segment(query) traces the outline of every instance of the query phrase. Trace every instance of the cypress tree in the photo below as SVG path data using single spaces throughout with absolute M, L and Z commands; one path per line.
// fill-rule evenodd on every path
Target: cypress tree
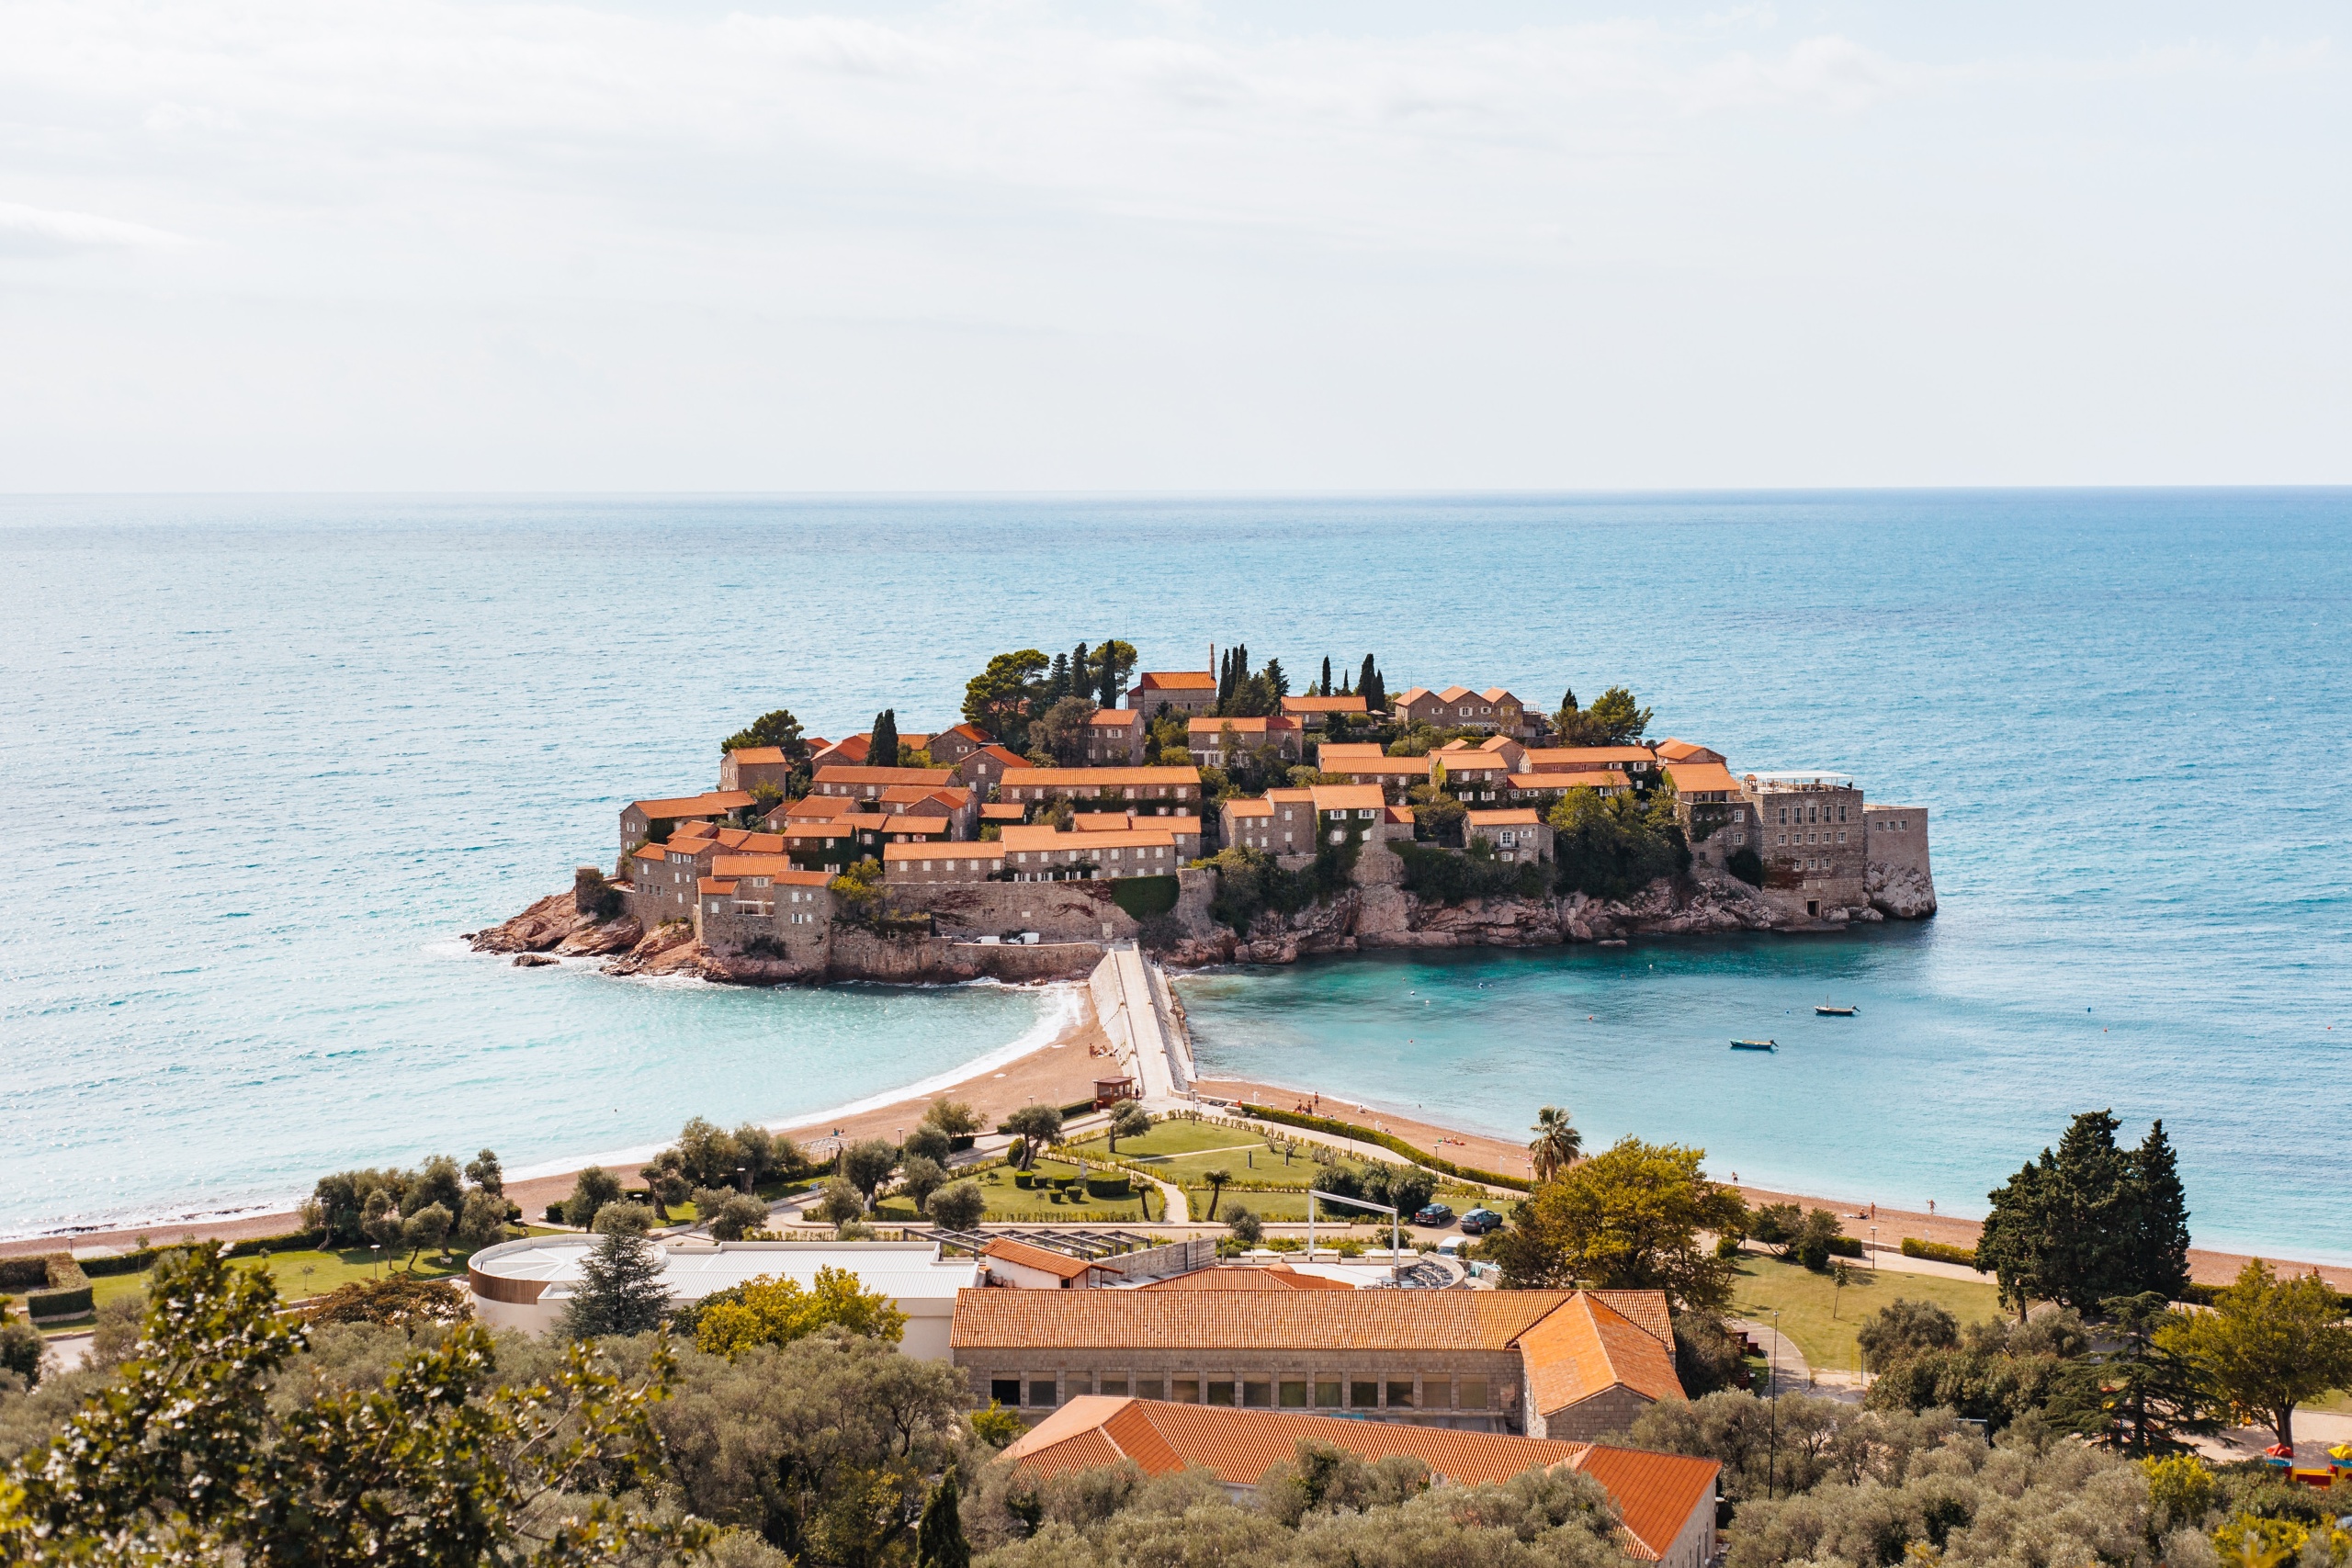
M 1331 681 L 1331 663 L 1329 656 L 1325 656 L 1322 661 L 1321 675 L 1316 694 L 1328 698 L 1333 694 Z
M 1058 695 L 1074 695 L 1090 698 L 1094 685 L 1091 657 L 1088 644 L 1082 641 L 1077 644 L 1070 657 L 1069 682 Z
M 665 1262 L 662 1252 L 644 1235 L 610 1231 L 581 1264 L 581 1280 L 573 1292 L 563 1318 L 563 1330 L 573 1338 L 642 1333 L 659 1326 L 669 1309 L 669 1293 L 663 1280 Z
M 870 735 L 867 765 L 873 767 L 894 767 L 898 764 L 899 742 L 894 709 L 887 709 L 876 715 Z
M 1220 659 L 1216 705 L 1216 712 L 1220 715 L 1225 713 L 1230 701 L 1233 686 L 1233 650 L 1228 648 Z
M 968 1568 L 971 1551 L 961 1529 L 958 1493 L 955 1472 L 950 1468 L 927 1503 L 917 1526 L 916 1560 L 919 1568 Z
M 2188 1279 L 2187 1254 L 2189 1246 L 2188 1213 L 2174 1153 L 2159 1118 L 2130 1161 L 2135 1213 L 2130 1261 L 2132 1291 L 2162 1292 L 2167 1301 L 2177 1300 Z

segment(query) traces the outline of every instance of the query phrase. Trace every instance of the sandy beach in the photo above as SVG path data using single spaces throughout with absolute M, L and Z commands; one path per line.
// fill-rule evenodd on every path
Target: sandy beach
M 1067 1104 L 1091 1096 L 1097 1070 L 1110 1076 L 1116 1069 L 1104 1058 L 1110 1048 L 1084 987 L 1077 987 L 1078 1015 L 1051 1042 L 1011 1062 L 983 1067 L 945 1087 L 855 1112 L 828 1112 L 770 1125 L 808 1148 L 829 1147 L 835 1135 L 853 1142 L 874 1136 L 899 1141 L 920 1122 L 929 1102 L 951 1098 L 969 1103 L 989 1127 L 1024 1103 Z M 134 1246 L 141 1234 L 155 1242 L 198 1239 L 236 1240 L 287 1234 L 299 1223 L 289 1209 L 202 1223 L 160 1224 L 0 1242 L 0 1257 L 54 1251 L 69 1240 L 74 1248 L 118 1250 Z M 569 1196 L 578 1169 L 592 1162 L 584 1159 L 564 1171 L 508 1181 L 506 1190 L 529 1220 L 537 1221 L 548 1205 Z M 746 1118 L 717 1105 L 706 1112 L 711 1121 L 732 1126 Z M 607 1165 L 627 1184 L 634 1184 L 639 1167 L 628 1162 Z
M 1359 1101 L 1236 1079 L 1201 1080 L 1196 1087 L 1203 1095 L 1246 1100 L 1271 1108 L 1305 1110 L 1385 1130 L 1430 1153 L 1472 1168 L 1524 1178 L 1532 1172 L 1525 1145 L 1454 1130 Z M 1868 1242 L 1874 1228 L 1881 1246 L 1896 1246 L 1906 1236 L 1973 1248 L 1982 1227 L 1978 1221 L 1776 1190 L 1736 1182 L 1736 1172 L 1725 1172 L 1751 1205 L 1783 1202 L 1829 1209 L 1839 1215 L 1845 1234 Z M 2189 1256 L 2191 1280 L 2196 1283 L 2222 1285 L 2232 1281 L 2251 1255 L 2192 1247 Z M 2339 1290 L 2352 1291 L 2352 1268 L 2303 1263 L 2268 1256 L 2273 1267 L 2300 1273 L 2314 1269 Z

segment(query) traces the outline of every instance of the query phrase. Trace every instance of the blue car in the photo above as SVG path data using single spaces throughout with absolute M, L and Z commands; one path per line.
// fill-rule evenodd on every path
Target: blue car
M 1481 1235 L 1500 1228 L 1505 1218 L 1498 1213 L 1479 1206 L 1464 1213 L 1460 1220 L 1460 1229 L 1467 1235 Z
M 1448 1204 L 1433 1202 L 1419 1210 L 1413 1217 L 1412 1224 L 1421 1226 L 1442 1226 L 1451 1224 L 1454 1219 L 1454 1213 Z

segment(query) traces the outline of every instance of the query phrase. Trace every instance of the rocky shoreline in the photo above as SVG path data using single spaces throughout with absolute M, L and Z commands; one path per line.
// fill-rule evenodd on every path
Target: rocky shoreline
M 1690 874 L 1657 879 L 1625 899 L 1595 899 L 1580 893 L 1548 898 L 1489 897 L 1449 903 L 1423 899 L 1403 887 L 1403 864 L 1391 853 L 1368 848 L 1341 893 L 1290 916 L 1262 911 L 1242 933 L 1204 919 L 1147 935 L 1154 955 L 1171 966 L 1294 963 L 1304 957 L 1381 949 L 1621 945 L 1632 938 L 1726 934 L 1747 931 L 1835 932 L 1857 924 L 1927 918 L 1937 908 L 1933 886 L 1916 872 L 1872 867 L 1869 906 L 1804 916 L 1735 878 Z M 713 950 L 682 919 L 645 930 L 635 918 L 582 912 L 568 891 L 548 896 L 505 922 L 466 935 L 476 952 L 514 954 L 517 966 L 540 966 L 569 958 L 604 958 L 603 972 L 615 976 L 686 975 L 718 983 L 758 986 L 857 981 L 911 984 L 954 983 L 980 977 L 1035 981 L 1082 978 L 1101 957 L 1101 944 L 1079 942 L 1020 947 L 879 933 L 837 925 L 817 962 Z

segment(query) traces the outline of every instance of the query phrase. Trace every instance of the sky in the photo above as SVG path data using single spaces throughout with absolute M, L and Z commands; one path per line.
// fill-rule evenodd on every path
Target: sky
M 402 0 L 0 0 L 0 491 L 1476 491 L 1885 485 L 2304 484 L 2352 482 L 2352 90 L 2341 6 L 1987 3 L 1724 6 L 1351 3 L 785 6 Z

